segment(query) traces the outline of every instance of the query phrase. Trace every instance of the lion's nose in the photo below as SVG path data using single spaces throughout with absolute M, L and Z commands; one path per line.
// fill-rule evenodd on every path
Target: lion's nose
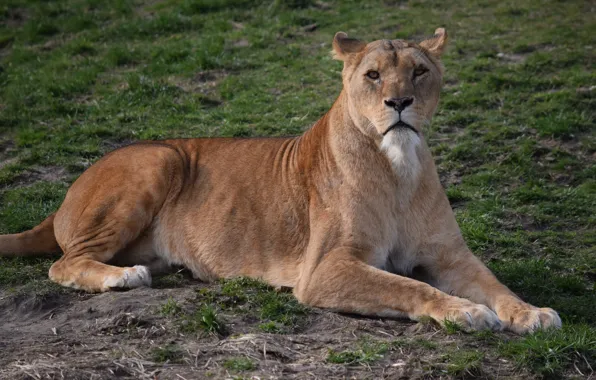
M 412 104 L 413 102 L 413 97 L 403 97 L 399 98 L 391 98 L 384 101 L 386 105 L 393 108 L 400 113 L 406 108 Z

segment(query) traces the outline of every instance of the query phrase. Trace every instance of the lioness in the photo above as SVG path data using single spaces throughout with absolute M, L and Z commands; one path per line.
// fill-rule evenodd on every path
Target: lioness
M 439 27 L 433 37 L 418 44 L 401 40 L 380 40 L 367 44 L 339 32 L 333 39 L 334 58 L 343 61 L 343 89 L 330 110 L 315 125 L 299 137 L 242 139 L 184 139 L 137 143 L 111 152 L 92 166 L 75 181 L 58 211 L 29 232 L 0 236 L 0 250 L 3 256 L 37 254 L 62 250 L 63 255 L 49 270 L 50 279 L 60 284 L 92 292 L 151 285 L 151 272 L 163 271 L 172 265 L 184 265 L 199 279 L 206 281 L 243 275 L 262 279 L 273 285 L 291 287 L 299 301 L 312 306 L 373 316 L 420 318 L 427 315 L 440 323 L 453 320 L 469 329 L 508 329 L 520 333 L 562 325 L 558 314 L 550 308 L 537 308 L 522 301 L 496 278 L 466 246 L 440 182 L 422 127 L 430 121 L 439 100 L 443 70 L 440 59 L 448 38 L 445 30 Z

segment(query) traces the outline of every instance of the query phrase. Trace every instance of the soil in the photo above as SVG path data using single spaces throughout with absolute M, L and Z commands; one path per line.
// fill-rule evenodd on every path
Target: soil
M 141 288 L 123 292 L 111 292 L 94 295 L 71 291 L 40 299 L 34 296 L 16 297 L 0 290 L 0 379 L 173 379 L 226 378 L 279 379 L 410 378 L 448 378 L 445 361 L 445 347 L 472 350 L 479 349 L 478 340 L 463 334 L 448 335 L 432 326 L 405 321 L 361 318 L 313 309 L 297 330 L 290 334 L 272 334 L 259 331 L 257 318 L 230 314 L 219 315 L 226 322 L 227 336 L 202 333 L 182 334 L 172 318 L 163 315 L 159 309 L 169 298 L 184 306 L 196 299 L 197 290 L 208 285 L 198 283 L 170 289 Z M 363 338 L 379 342 L 430 340 L 440 349 L 407 345 L 391 350 L 370 364 L 331 364 L 326 361 L 329 351 L 355 350 Z M 485 352 L 480 378 L 520 378 L 512 363 Z M 173 344 L 180 348 L 181 356 L 174 362 L 159 363 L 155 361 L 154 349 Z M 239 357 L 249 358 L 255 366 L 251 371 L 235 372 L 224 367 L 226 360 Z
M 230 74 L 224 70 L 208 70 L 198 72 L 191 78 L 182 78 L 174 76 L 170 77 L 169 81 L 186 92 L 199 93 L 207 96 L 211 96 L 215 95 L 218 84 Z M 236 43 L 242 42 L 242 45 L 249 42 L 245 40 L 236 41 Z

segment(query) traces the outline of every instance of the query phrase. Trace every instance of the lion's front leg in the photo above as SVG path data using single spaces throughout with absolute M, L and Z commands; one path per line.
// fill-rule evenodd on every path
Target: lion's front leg
M 299 301 L 312 306 L 330 309 L 341 312 L 354 313 L 363 315 L 393 317 L 408 317 L 415 320 L 427 315 L 442 324 L 447 320 L 459 323 L 471 330 L 490 329 L 501 329 L 501 324 L 498 318 L 489 308 L 458 297 L 451 296 L 419 281 L 389 273 L 366 264 L 359 256 L 362 252 L 354 249 L 342 247 L 331 251 L 308 273 L 303 273 L 294 291 Z
M 516 333 L 521 334 L 554 327 L 557 328 L 561 327 L 561 320 L 557 313 L 551 308 L 539 308 L 524 302 L 498 280 L 486 266 L 466 248 L 458 250 L 440 252 L 424 266 L 430 270 L 438 288 L 447 293 L 459 296 L 487 306 L 494 310 L 506 328 Z

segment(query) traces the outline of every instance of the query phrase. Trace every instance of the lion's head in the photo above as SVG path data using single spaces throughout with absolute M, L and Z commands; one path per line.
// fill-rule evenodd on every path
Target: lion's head
M 350 115 L 360 129 L 366 134 L 380 136 L 404 128 L 420 132 L 423 125 L 430 121 L 438 102 L 442 81 L 442 69 L 440 58 L 447 41 L 447 34 L 443 28 L 438 28 L 433 37 L 418 44 L 401 40 L 381 40 L 368 43 L 349 38 L 343 31 L 336 34 L 333 43 L 334 58 L 344 61 L 344 68 L 342 73 L 344 89 L 347 93 Z

